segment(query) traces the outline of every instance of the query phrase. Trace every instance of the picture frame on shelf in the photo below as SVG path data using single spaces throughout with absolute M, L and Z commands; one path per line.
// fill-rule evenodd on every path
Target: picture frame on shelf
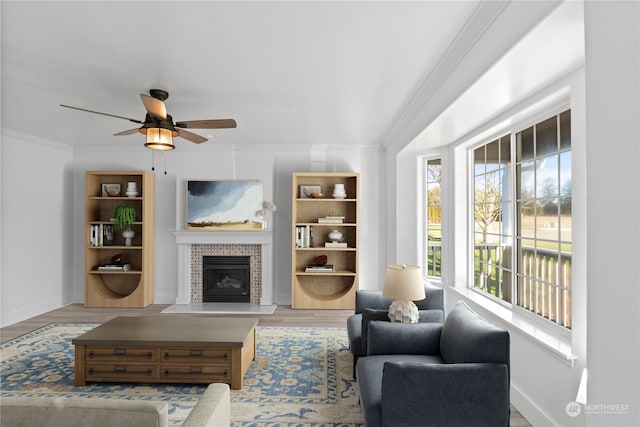
M 300 185 L 300 198 L 312 198 L 311 194 L 320 194 L 322 193 L 320 185 Z
M 104 183 L 102 184 L 101 185 L 101 197 L 119 197 L 121 193 L 121 184 L 111 183 Z

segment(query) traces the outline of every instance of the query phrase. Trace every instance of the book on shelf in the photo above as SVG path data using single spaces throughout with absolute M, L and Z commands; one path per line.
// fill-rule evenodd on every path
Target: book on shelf
M 335 272 L 335 270 L 334 265 L 330 264 L 319 265 L 311 264 L 305 268 L 305 272 Z
M 114 238 L 114 224 L 91 224 L 90 229 L 90 246 L 109 246 L 113 244 Z
M 313 226 L 296 226 L 296 248 L 310 248 L 315 246 L 315 231 Z
M 321 224 L 340 224 L 344 222 L 345 217 L 343 216 L 327 216 L 319 218 L 318 219 L 318 223 Z
M 348 244 L 345 242 L 325 242 L 325 247 L 330 248 L 344 248 L 348 247 Z
M 98 266 L 98 270 L 105 271 L 105 270 L 120 271 L 129 271 L 133 268 L 131 264 L 127 263 L 123 264 L 106 264 L 100 265 Z

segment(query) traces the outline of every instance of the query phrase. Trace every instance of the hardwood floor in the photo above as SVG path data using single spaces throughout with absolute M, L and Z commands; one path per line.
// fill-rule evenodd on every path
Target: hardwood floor
M 117 316 L 128 316 L 159 315 L 169 305 L 151 305 L 143 309 L 123 308 L 119 309 L 103 308 L 86 308 L 81 304 L 72 304 L 32 318 L 0 329 L 0 339 L 2 343 L 51 323 L 103 323 Z M 266 326 L 297 326 L 346 327 L 346 319 L 354 312 L 350 310 L 293 310 L 288 306 L 278 306 L 273 314 L 267 315 L 252 315 L 259 319 L 259 325 Z M 528 427 L 532 425 L 512 406 L 510 423 L 511 427 Z M 193 314 L 169 314 L 173 316 L 193 316 Z M 203 316 L 220 317 L 224 315 L 203 314 Z
M 170 305 L 151 305 L 143 309 L 127 308 L 86 308 L 81 304 L 72 304 L 61 308 L 0 329 L 0 342 L 4 342 L 51 323 L 103 323 L 117 316 L 127 316 L 160 315 L 162 311 Z M 293 310 L 288 306 L 278 306 L 274 314 L 266 315 L 251 315 L 259 319 L 259 325 L 266 326 L 308 326 L 331 327 L 346 327 L 346 319 L 354 310 Z M 220 317 L 225 315 L 221 315 L 202 314 L 202 316 Z M 193 314 L 176 314 L 170 316 L 193 316 Z M 227 315 L 231 317 L 240 315 Z

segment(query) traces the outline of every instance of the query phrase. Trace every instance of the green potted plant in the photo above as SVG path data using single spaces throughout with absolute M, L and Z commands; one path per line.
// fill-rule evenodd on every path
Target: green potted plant
M 133 206 L 123 205 L 119 205 L 114 208 L 112 217 L 116 227 L 123 231 L 123 236 L 125 239 L 125 246 L 131 246 L 132 242 L 131 240 L 135 235 L 130 226 L 135 220 L 135 209 Z

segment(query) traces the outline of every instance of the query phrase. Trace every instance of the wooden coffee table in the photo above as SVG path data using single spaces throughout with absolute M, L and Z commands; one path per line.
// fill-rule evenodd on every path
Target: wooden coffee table
M 256 319 L 246 318 L 230 318 L 149 316 L 145 317 L 117 317 L 72 340 L 75 350 L 75 384 L 82 387 L 88 382 L 200 383 L 225 382 L 235 389 L 242 389 L 242 380 L 256 354 Z

